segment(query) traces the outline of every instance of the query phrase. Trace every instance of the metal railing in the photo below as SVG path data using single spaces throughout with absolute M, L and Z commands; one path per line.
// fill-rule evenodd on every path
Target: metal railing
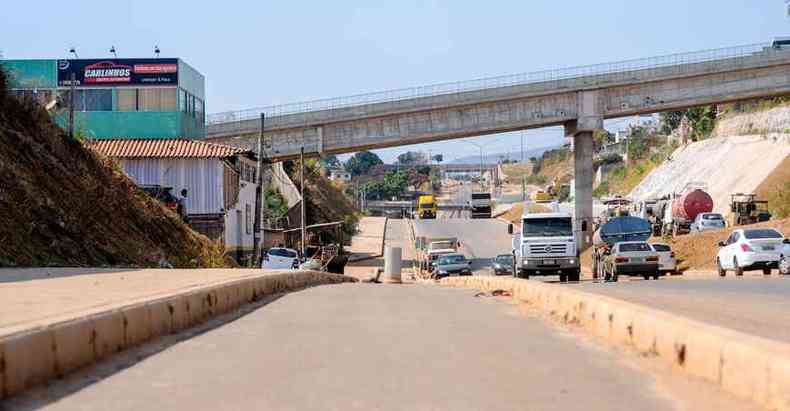
M 682 53 L 646 58 L 525 73 L 484 78 L 474 80 L 444 83 L 418 87 L 399 89 L 280 105 L 211 114 L 207 118 L 208 125 L 242 121 L 259 118 L 261 113 L 266 113 L 267 118 L 293 114 L 336 109 L 380 103 L 384 103 L 417 98 L 437 96 L 502 87 L 523 85 L 593 76 L 637 71 L 641 70 L 733 59 L 741 57 L 750 57 L 765 50 L 770 44 L 766 42 L 748 45 Z

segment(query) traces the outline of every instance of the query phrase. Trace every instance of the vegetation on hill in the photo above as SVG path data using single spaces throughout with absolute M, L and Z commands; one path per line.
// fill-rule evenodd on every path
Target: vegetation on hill
M 786 218 L 790 217 L 790 157 L 786 157 L 776 168 L 758 187 L 755 191 L 759 199 L 764 199 L 768 201 L 768 208 L 774 218 Z
M 306 219 L 308 225 L 322 223 L 343 221 L 345 223 L 343 227 L 346 236 L 352 236 L 355 232 L 359 217 L 358 211 L 351 202 L 338 187 L 321 174 L 321 168 L 318 161 L 314 159 L 306 159 L 305 164 L 305 175 Z M 287 162 L 284 167 L 298 189 L 301 183 L 299 175 L 300 166 L 298 161 Z
M 156 266 L 162 258 L 177 267 L 214 267 L 223 265 L 223 247 L 194 232 L 174 213 L 139 189 L 121 170 L 115 162 L 91 150 L 78 141 L 70 139 L 51 119 L 48 113 L 33 101 L 21 101 L 8 94 L 6 75 L 0 69 L 0 245 L 0 266 Z

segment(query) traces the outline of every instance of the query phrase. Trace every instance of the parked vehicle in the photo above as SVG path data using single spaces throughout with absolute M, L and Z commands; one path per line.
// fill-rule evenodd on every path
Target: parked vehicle
M 662 275 L 668 274 L 673 275 L 677 274 L 677 261 L 674 253 L 669 245 L 664 243 L 652 243 L 651 245 L 659 258 L 659 273 Z
M 511 254 L 502 254 L 496 256 L 491 262 L 491 268 L 495 276 L 502 274 L 508 275 L 513 273 L 514 260 L 514 256 Z
M 417 214 L 419 219 L 435 219 L 437 215 L 437 206 L 435 198 L 433 195 L 427 194 L 429 195 L 420 195 L 418 198 L 417 210 Z
M 472 275 L 471 268 L 471 261 L 469 260 L 462 254 L 454 253 L 456 254 L 451 254 L 443 255 L 436 260 L 433 277 L 438 279 L 450 276 L 459 276 L 463 275 L 467 276 Z
M 780 274 L 786 275 L 790 275 L 790 239 L 785 238 L 783 241 L 782 246 L 782 250 L 780 256 L 780 260 L 778 266 Z
M 621 216 L 613 218 L 598 228 L 593 235 L 592 268 L 593 278 L 608 281 L 618 281 L 619 274 L 624 273 L 630 274 L 635 273 L 651 276 L 658 274 L 658 256 L 652 248 L 648 246 L 649 250 L 639 250 L 646 247 L 638 246 L 627 246 L 623 251 L 616 247 L 621 243 L 645 243 L 652 233 L 652 228 L 650 222 L 642 218 L 631 216 Z
M 721 214 L 717 213 L 701 213 L 696 216 L 690 227 L 690 232 L 702 232 L 712 230 L 720 229 L 726 227 L 726 223 L 724 218 Z
M 267 269 L 290 269 L 297 268 L 299 265 L 298 251 L 292 249 L 279 247 L 274 247 L 269 249 L 267 253 L 263 257 L 262 268 Z
M 475 219 L 478 218 L 491 218 L 492 205 L 491 198 L 491 194 L 487 192 L 479 192 L 477 193 L 472 193 L 471 196 L 470 207 L 471 205 L 471 218 Z
M 767 210 L 767 200 L 757 200 L 756 194 L 749 194 L 737 193 L 731 195 L 730 210 L 731 222 L 733 226 L 753 224 L 758 222 L 769 221 L 772 217 L 771 213 Z
M 742 276 L 744 271 L 762 270 L 764 275 L 770 275 L 772 269 L 779 267 L 779 263 L 786 245 L 785 239 L 781 233 L 774 229 L 768 228 L 753 228 L 749 229 L 738 229 L 733 231 L 727 240 L 719 243 L 719 249 L 716 259 L 717 270 L 720 276 L 725 276 L 727 270 L 733 270 L 736 276 Z
M 579 281 L 580 277 L 579 255 L 576 237 L 573 231 L 572 216 L 567 213 L 559 212 L 558 204 L 552 203 L 553 212 L 543 213 L 530 213 L 528 205 L 524 207 L 525 212 L 522 216 L 520 233 L 516 233 L 512 240 L 513 253 L 516 260 L 516 269 L 514 275 L 518 278 L 528 278 L 532 275 L 559 275 L 560 281 Z M 514 227 L 512 223 L 508 227 L 509 234 L 514 234 Z

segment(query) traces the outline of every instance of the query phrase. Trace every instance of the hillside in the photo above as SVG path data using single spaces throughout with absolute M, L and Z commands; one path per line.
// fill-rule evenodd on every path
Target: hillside
M 177 267 L 209 267 L 222 265 L 222 248 L 190 229 L 175 215 L 137 188 L 115 163 L 85 147 L 79 141 L 71 140 L 51 120 L 48 114 L 35 103 L 19 101 L 8 94 L 5 74 L 0 69 L 0 244 L 0 266 L 156 266 L 162 257 Z

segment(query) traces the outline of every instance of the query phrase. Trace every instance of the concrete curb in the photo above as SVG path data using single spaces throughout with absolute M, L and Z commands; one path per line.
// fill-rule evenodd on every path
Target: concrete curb
M 389 217 L 385 217 L 384 227 L 383 230 L 381 242 L 380 250 L 379 254 L 371 255 L 365 255 L 355 258 L 354 255 L 351 255 L 348 260 L 348 263 L 365 261 L 378 258 L 383 257 L 386 243 L 386 236 L 387 228 Z
M 562 323 L 579 326 L 590 334 L 609 340 L 615 344 L 632 347 L 645 354 L 659 357 L 680 371 L 718 385 L 726 391 L 738 397 L 752 401 L 771 410 L 790 410 L 790 344 L 761 338 L 685 318 L 654 309 L 599 295 L 587 293 L 568 287 L 520 279 L 473 276 L 441 279 L 441 285 L 473 288 L 489 292 L 498 289 L 510 291 L 515 299 L 537 306 Z
M 118 308 L 0 337 L 0 400 L 55 378 L 60 378 L 77 369 L 107 358 L 113 354 L 161 336 L 177 332 L 199 324 L 213 317 L 233 310 L 268 295 L 293 291 L 316 285 L 355 282 L 354 278 L 339 275 L 308 271 L 293 273 L 261 275 L 214 284 Z

